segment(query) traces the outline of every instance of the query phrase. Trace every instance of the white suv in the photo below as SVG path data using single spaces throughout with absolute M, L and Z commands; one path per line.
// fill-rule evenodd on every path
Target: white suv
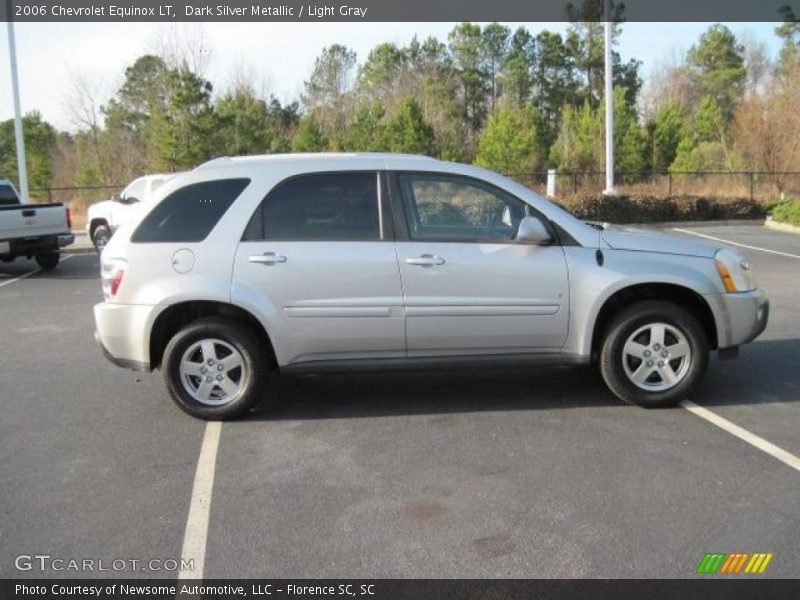
M 611 390 L 624 400 L 646 406 L 664 406 L 687 396 L 702 378 L 712 348 L 729 357 L 766 327 L 769 306 L 744 258 L 732 249 L 683 238 L 587 225 L 520 184 L 483 169 L 416 156 L 373 154 L 321 154 L 216 159 L 163 184 L 149 210 L 119 230 L 102 255 L 103 302 L 95 306 L 96 336 L 108 358 L 119 365 L 146 370 L 161 368 L 170 395 L 185 412 L 202 418 L 217 419 L 240 416 L 264 395 L 269 373 L 504 365 L 581 364 L 596 362 Z

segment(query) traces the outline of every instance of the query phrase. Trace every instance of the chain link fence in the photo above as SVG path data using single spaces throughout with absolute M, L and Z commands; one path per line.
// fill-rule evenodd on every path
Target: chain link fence
M 615 172 L 616 192 L 620 194 L 659 197 L 692 196 L 731 198 L 743 198 L 766 203 L 778 200 L 782 195 L 786 197 L 800 197 L 800 171 L 781 172 L 748 171 L 664 172 Z M 556 172 L 556 198 L 601 193 L 605 186 L 605 171 Z M 548 172 L 543 172 L 507 174 L 512 178 L 544 195 L 546 191 Z

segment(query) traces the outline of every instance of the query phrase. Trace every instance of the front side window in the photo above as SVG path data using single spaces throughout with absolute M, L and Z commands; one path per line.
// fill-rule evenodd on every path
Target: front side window
M 199 242 L 205 239 L 220 219 L 249 183 L 251 179 L 237 178 L 203 182 L 188 185 L 173 192 L 160 202 L 141 222 L 130 239 L 135 243 L 160 242 Z
M 251 220 L 245 232 L 244 240 L 281 240 L 285 241 L 306 240 L 380 240 L 380 215 L 378 205 L 378 175 L 374 172 L 356 172 L 352 173 L 327 173 L 298 176 L 285 181 L 269 192 Z
M 460 241 L 509 241 L 514 239 L 520 221 L 530 213 L 528 206 L 520 200 L 498 189 L 474 179 L 453 175 L 418 173 L 399 173 L 398 180 L 411 239 L 434 239 Z

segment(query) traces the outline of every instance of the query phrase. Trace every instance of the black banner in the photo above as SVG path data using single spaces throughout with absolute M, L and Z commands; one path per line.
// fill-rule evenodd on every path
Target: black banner
M 581 598 L 596 600 L 618 600 L 624 598 L 638 598 L 652 600 L 694 599 L 713 600 L 799 598 L 800 594 L 800 580 L 764 580 L 743 576 L 732 576 L 726 579 L 707 579 L 700 576 L 694 579 L 674 580 L 388 580 L 317 580 L 112 580 L 108 579 L 58 580 L 0 580 L 0 597 L 4 600 L 121 600 L 135 597 L 150 600 L 190 598 L 204 598 L 218 600 L 260 600 L 285 599 L 306 600 L 324 598 L 358 598 L 366 600 L 517 600 L 555 600 Z
M 539 22 L 573 20 L 588 21 L 605 21 L 604 0 L 406 0 L 336 0 L 328 2 L 300 2 L 293 0 L 0 0 L 0 20 L 76 22 L 103 21 L 115 22 L 150 21 L 200 22 L 219 21 L 284 21 L 416 22 L 421 21 L 514 21 Z M 611 12 L 612 20 L 659 22 L 705 22 L 722 21 L 745 22 L 772 22 L 793 19 L 800 14 L 799 0 L 624 0 L 614 0 Z

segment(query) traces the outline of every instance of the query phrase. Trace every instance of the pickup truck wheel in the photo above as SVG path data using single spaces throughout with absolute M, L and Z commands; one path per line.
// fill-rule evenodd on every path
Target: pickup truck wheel
M 600 369 L 606 383 L 613 393 L 626 402 L 649 408 L 671 406 L 688 397 L 697 387 L 705 373 L 709 357 L 709 343 L 704 329 L 693 315 L 675 304 L 659 301 L 648 301 L 635 304 L 622 311 L 612 322 L 603 341 L 600 359 Z
M 218 317 L 208 317 L 192 322 L 179 331 L 167 344 L 162 363 L 162 370 L 168 392 L 179 408 L 192 416 L 207 420 L 226 420 L 242 416 L 250 410 L 263 392 L 268 374 L 268 359 L 260 340 L 236 320 Z
M 102 253 L 102 251 L 108 243 L 111 237 L 111 233 L 110 228 L 106 225 L 98 225 L 94 230 L 92 237 L 92 241 L 98 253 Z
M 35 255 L 35 259 L 37 263 L 42 270 L 49 270 L 55 268 L 59 264 L 60 260 L 60 252 L 48 252 Z

